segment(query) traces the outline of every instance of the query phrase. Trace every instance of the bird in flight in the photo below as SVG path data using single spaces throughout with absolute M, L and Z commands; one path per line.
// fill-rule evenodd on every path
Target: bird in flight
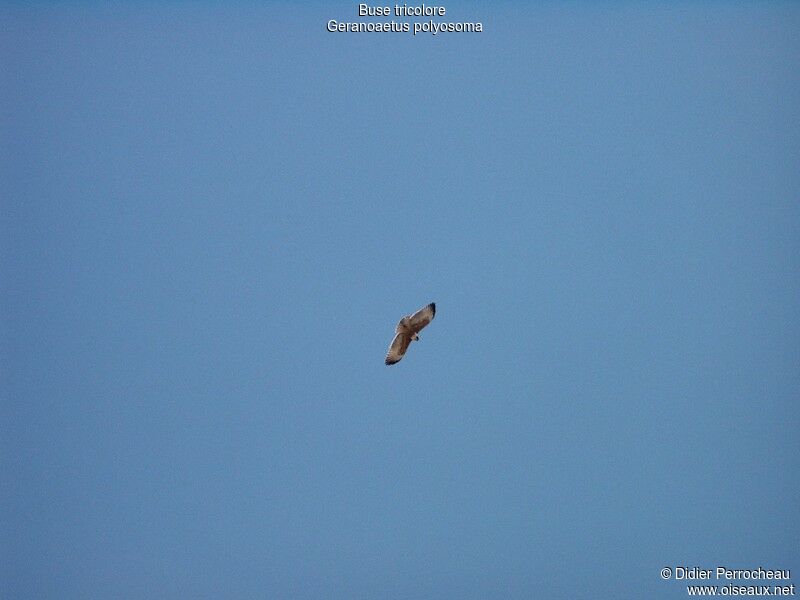
M 419 341 L 418 333 L 434 319 L 436 307 L 434 303 L 430 303 L 413 314 L 405 316 L 400 320 L 396 328 L 396 334 L 390 345 L 385 360 L 385 365 L 392 365 L 400 361 L 406 353 L 411 341 Z

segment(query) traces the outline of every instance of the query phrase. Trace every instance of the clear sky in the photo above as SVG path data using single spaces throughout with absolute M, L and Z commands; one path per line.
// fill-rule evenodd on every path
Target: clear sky
M 0 11 L 1 378 L 0 595 L 4 598 L 684 598 L 683 583 L 659 577 L 662 566 L 792 569 L 800 575 L 800 36 L 800 5 L 793 3 L 446 3 L 446 21 L 483 22 L 483 34 L 328 33 L 327 20 L 357 21 L 357 3 L 62 3 L 6 4 Z M 398 366 L 382 363 L 398 318 L 434 300 L 438 316 Z

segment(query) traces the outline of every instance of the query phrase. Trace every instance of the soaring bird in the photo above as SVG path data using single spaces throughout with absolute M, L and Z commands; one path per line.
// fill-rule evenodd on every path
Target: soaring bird
M 405 316 L 400 320 L 396 328 L 396 334 L 389 347 L 385 360 L 385 365 L 392 365 L 400 361 L 406 353 L 411 341 L 419 341 L 418 333 L 434 319 L 436 307 L 434 303 L 430 303 L 413 314 Z

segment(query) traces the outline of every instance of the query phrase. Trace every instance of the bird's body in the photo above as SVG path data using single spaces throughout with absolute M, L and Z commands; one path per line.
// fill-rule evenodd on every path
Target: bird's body
M 435 315 L 435 303 L 431 303 L 411 315 L 404 316 L 399 322 L 396 327 L 395 336 L 390 345 L 385 361 L 385 365 L 391 365 L 400 361 L 405 354 L 411 341 L 419 341 L 419 331 L 431 322 Z

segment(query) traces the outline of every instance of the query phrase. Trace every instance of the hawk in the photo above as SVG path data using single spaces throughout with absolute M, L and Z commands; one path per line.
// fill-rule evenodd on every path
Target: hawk
M 411 315 L 404 316 L 399 322 L 396 328 L 396 334 L 390 345 L 385 360 L 385 365 L 392 365 L 400 361 L 406 353 L 411 341 L 419 341 L 418 333 L 434 319 L 436 307 L 435 303 L 431 303 Z

